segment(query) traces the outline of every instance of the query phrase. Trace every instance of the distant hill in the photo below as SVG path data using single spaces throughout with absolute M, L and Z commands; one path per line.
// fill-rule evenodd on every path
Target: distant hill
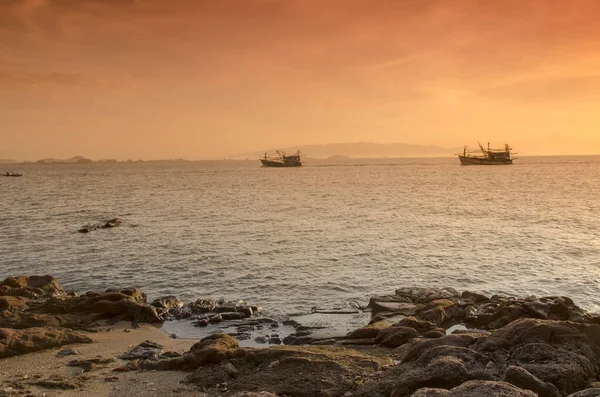
M 0 164 L 9 164 L 18 163 L 18 161 L 17 160 L 9 159 L 0 159 Z
M 399 143 L 385 144 L 362 142 L 355 143 L 338 143 L 318 145 L 305 145 L 278 149 L 288 153 L 292 153 L 299 149 L 306 156 L 314 158 L 342 157 L 361 158 L 409 157 L 428 157 L 451 156 L 460 151 L 462 151 L 462 147 L 447 148 L 436 146 L 428 146 Z M 231 157 L 237 159 L 262 157 L 266 151 L 252 152 L 236 155 Z M 277 149 L 269 149 L 266 153 L 272 153 Z
M 68 159 L 62 159 L 48 158 L 42 159 L 37 161 L 37 163 L 42 164 L 47 164 L 68 163 L 92 163 L 92 160 L 84 157 L 82 156 L 75 156 Z

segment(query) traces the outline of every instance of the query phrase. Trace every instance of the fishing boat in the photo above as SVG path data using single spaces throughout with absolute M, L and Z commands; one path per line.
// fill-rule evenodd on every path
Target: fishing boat
M 24 175 L 17 173 L 12 172 L 14 173 L 5 172 L 7 173 L 2 175 L 6 177 L 21 177 Z
M 506 165 L 513 164 L 513 160 L 517 158 L 512 157 L 511 147 L 507 144 L 505 144 L 504 149 L 492 149 L 489 142 L 486 150 L 478 141 L 480 151 L 467 151 L 467 146 L 464 147 L 463 153 L 459 153 L 458 156 L 462 165 Z
M 265 153 L 264 157 L 259 159 L 264 167 L 298 167 L 302 166 L 301 155 L 299 150 L 293 155 L 287 155 L 282 151 L 276 151 L 276 156 L 269 156 Z

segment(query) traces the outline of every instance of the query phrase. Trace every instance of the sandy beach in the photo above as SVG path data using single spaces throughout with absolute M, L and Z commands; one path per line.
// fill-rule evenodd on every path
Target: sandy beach
M 172 339 L 157 326 L 143 323 L 138 329 L 132 329 L 130 322 L 121 322 L 113 326 L 99 327 L 98 332 L 86 333 L 96 342 L 91 344 L 75 344 L 64 347 L 46 350 L 0 360 L 1 395 L 62 396 L 145 396 L 198 396 L 202 394 L 179 383 L 187 374 L 180 371 L 141 371 L 119 372 L 114 370 L 127 364 L 125 360 L 119 360 L 118 356 L 125 353 L 133 347 L 147 340 L 151 340 L 164 346 L 165 351 L 174 351 L 182 353 L 188 350 L 195 341 Z M 93 360 L 98 358 L 114 360 L 108 363 L 95 365 L 87 372 L 81 368 L 66 366 L 71 360 Z M 38 383 L 45 380 L 57 380 L 57 388 L 42 387 Z M 61 357 L 56 356 L 62 349 L 72 349 L 78 354 Z

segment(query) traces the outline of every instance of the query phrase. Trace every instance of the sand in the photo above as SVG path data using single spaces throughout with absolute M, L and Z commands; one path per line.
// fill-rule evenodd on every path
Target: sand
M 182 353 L 188 350 L 195 340 L 173 339 L 157 327 L 143 323 L 139 329 L 131 329 L 131 322 L 124 322 L 108 327 L 100 327 L 98 333 L 86 333 L 97 342 L 90 344 L 74 344 L 63 347 L 0 360 L 0 396 L 65 396 L 150 396 L 203 396 L 204 394 L 180 382 L 188 373 L 169 371 L 165 372 L 145 371 L 115 372 L 115 368 L 124 366 L 127 362 L 117 357 L 145 340 L 151 340 L 164 346 L 164 351 L 176 351 Z M 86 360 L 95 358 L 113 358 L 114 362 L 98 365 L 86 373 L 80 368 L 66 366 L 72 360 Z M 45 380 L 55 380 L 77 385 L 75 389 L 55 389 L 34 384 Z M 74 349 L 80 354 L 57 357 L 57 353 L 63 349 Z

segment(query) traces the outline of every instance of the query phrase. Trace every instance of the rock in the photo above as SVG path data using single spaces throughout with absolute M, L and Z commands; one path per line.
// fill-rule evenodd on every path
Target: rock
M 416 342 L 406 354 L 405 361 L 409 361 L 414 360 L 421 356 L 424 352 L 434 347 L 441 346 L 469 347 L 475 344 L 480 339 L 485 339 L 486 335 L 484 334 L 452 334 L 450 335 L 446 335 L 442 337 L 434 339 L 424 339 L 416 340 Z
M 9 357 L 37 351 L 61 346 L 73 343 L 93 343 L 92 339 L 80 333 L 67 329 L 39 328 L 33 328 L 18 330 L 4 328 L 0 328 L 0 358 Z
M 593 324 L 583 324 L 571 322 L 531 319 L 519 319 L 496 331 L 478 345 L 477 350 L 483 352 L 510 352 L 508 364 L 521 367 L 544 382 L 549 382 L 556 386 L 561 395 L 567 395 L 582 389 L 596 378 L 597 365 L 600 355 L 600 326 Z
M 444 332 L 437 330 L 431 330 L 433 331 L 429 331 L 422 335 L 426 338 L 440 338 L 446 335 L 445 332 Z
M 531 390 L 539 395 L 539 397 L 561 397 L 561 396 L 557 388 L 551 383 L 542 381 L 523 368 L 516 366 L 509 366 L 504 373 L 504 379 L 505 381 L 523 389 Z
M 422 389 L 413 394 L 412 397 L 538 397 L 535 393 L 528 390 L 522 390 L 506 382 L 490 381 L 468 381 L 450 390 L 432 389 Z
M 230 393 L 246 392 L 250 387 L 254 390 L 260 390 L 283 396 L 342 396 L 353 388 L 357 379 L 365 379 L 389 363 L 389 360 L 334 346 L 314 346 L 292 347 L 287 346 L 247 350 L 245 356 L 229 360 L 237 369 L 237 374 L 233 379 L 223 364 L 204 366 L 187 377 L 185 381 L 201 389 L 210 389 L 225 382 Z
M 490 360 L 490 357 L 464 347 L 446 346 L 436 346 L 423 353 L 414 363 L 401 365 L 397 370 L 399 375 L 397 387 L 401 395 L 407 395 L 423 387 L 451 389 L 469 380 L 496 380 L 496 374 L 487 369 L 487 364 Z
M 84 372 L 88 372 L 95 368 L 95 367 L 114 362 L 115 360 L 112 358 L 107 358 L 97 357 L 97 358 L 81 360 L 74 360 L 70 361 L 67 365 L 73 367 L 77 367 L 83 369 Z
M 355 330 L 350 332 L 346 336 L 346 338 L 351 339 L 376 338 L 379 333 L 382 329 L 390 327 L 391 325 L 390 323 L 383 321 L 375 324 L 366 326 Z
M 63 295 L 66 293 L 58 281 L 53 276 L 20 276 L 6 278 L 0 285 L 0 296 L 19 296 L 27 298 L 47 297 Z
M 239 344 L 233 337 L 223 334 L 215 334 L 206 337 L 192 346 L 189 351 L 179 358 L 175 358 L 153 362 L 146 362 L 141 366 L 145 369 L 170 370 L 193 370 L 210 363 L 219 363 L 225 360 L 233 357 L 239 348 Z M 243 354 L 242 350 L 237 354 Z
M 409 316 L 392 325 L 395 326 L 401 326 L 410 327 L 416 330 L 419 334 L 423 334 L 430 331 L 437 329 L 436 324 L 430 321 L 421 320 L 416 318 L 412 316 Z
M 411 303 L 428 303 L 435 300 L 459 298 L 460 294 L 453 288 L 445 287 L 447 288 L 432 288 L 404 287 L 396 290 L 395 292 L 397 296 L 408 299 Z
M 484 295 L 481 294 L 468 291 L 463 291 L 460 297 L 461 302 L 472 303 L 477 303 L 489 301 L 489 298 Z
M 27 306 L 27 303 L 29 299 L 21 296 L 0 296 L 0 312 L 5 311 L 9 312 L 3 317 L 7 317 L 10 312 L 20 311 L 24 310 Z
M 115 218 L 106 222 L 103 226 L 103 228 L 112 228 L 117 226 L 121 224 L 122 223 L 121 219 L 117 218 Z
M 372 315 L 384 312 L 406 315 L 414 315 L 417 306 L 411 302 L 395 301 L 388 301 L 376 300 L 381 297 L 374 297 L 370 299 L 369 306 L 372 310 Z
M 174 309 L 181 308 L 183 304 L 177 297 L 170 295 L 169 296 L 161 297 L 154 300 L 151 304 L 154 307 L 158 309 L 162 309 L 168 312 L 169 311 Z
M 74 380 L 64 379 L 49 379 L 45 380 L 39 380 L 32 383 L 38 386 L 49 389 L 73 390 L 78 389 L 82 386 L 80 382 Z
M 127 353 L 118 357 L 124 360 L 136 360 L 140 359 L 144 360 L 151 359 L 157 359 L 161 353 L 163 346 L 154 342 L 147 340 L 138 345 L 133 348 Z
M 267 392 L 261 391 L 263 392 L 249 392 L 243 391 L 245 392 L 239 392 L 232 395 L 231 397 L 277 397 L 275 394 Z
M 56 355 L 56 357 L 63 357 L 72 355 L 76 355 L 80 354 L 79 351 L 72 349 L 61 349 Z
M 382 329 L 378 334 L 375 340 L 376 343 L 381 344 L 388 347 L 397 347 L 402 345 L 411 339 L 415 338 L 419 336 L 418 332 L 414 329 L 410 327 L 395 326 L 388 328 Z
M 570 395 L 567 397 L 599 397 L 600 395 L 600 388 L 591 388 L 583 390 Z
M 436 324 L 438 327 L 449 321 L 454 319 L 455 317 L 462 318 L 459 306 L 453 301 L 448 299 L 433 300 L 417 310 L 416 316 L 421 319 Z

